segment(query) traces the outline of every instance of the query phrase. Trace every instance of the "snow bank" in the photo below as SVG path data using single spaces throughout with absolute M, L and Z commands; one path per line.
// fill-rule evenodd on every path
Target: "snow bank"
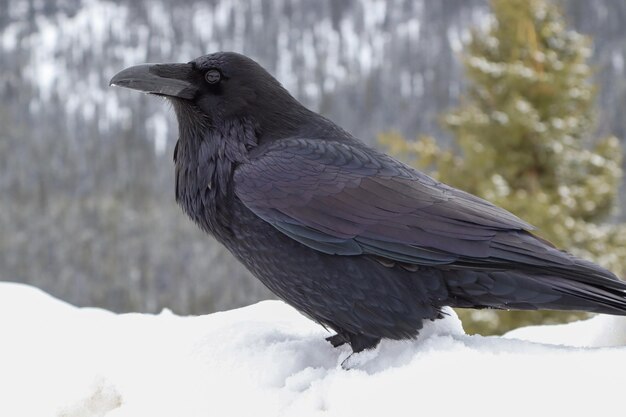
M 467 336 L 453 312 L 447 319 L 428 324 L 419 340 L 399 342 L 384 341 L 378 349 L 357 356 L 353 370 L 345 371 L 339 365 L 348 355 L 348 347 L 333 349 L 324 339 L 328 333 L 283 303 L 273 300 L 236 310 L 197 317 L 178 317 L 166 311 L 158 315 L 127 314 L 117 315 L 100 309 L 81 309 L 63 303 L 34 288 L 19 284 L 0 283 L 0 416 L 120 417 L 125 416 L 314 416 L 479 415 L 596 415 L 602 412 L 623 415 L 623 381 L 626 374 L 626 347 L 573 347 L 533 343 L 528 340 L 582 346 L 617 345 L 624 341 L 625 322 L 602 316 L 570 325 L 529 328 L 511 333 L 507 338 Z
M 525 340 L 540 343 L 580 347 L 611 347 L 626 346 L 626 317 L 622 316 L 598 315 L 590 319 L 567 324 L 555 325 L 532 326 L 516 329 L 506 334 L 506 338 Z

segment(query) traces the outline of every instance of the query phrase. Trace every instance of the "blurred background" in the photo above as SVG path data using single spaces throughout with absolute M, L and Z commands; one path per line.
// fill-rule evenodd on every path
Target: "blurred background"
M 624 61 L 626 54 L 626 2 L 610 0 L 508 0 L 361 0 L 142 0 L 0 0 L 0 280 L 26 282 L 78 306 L 99 306 L 119 312 L 157 312 L 166 307 L 180 314 L 202 314 L 244 305 L 273 296 L 211 238 L 201 233 L 174 203 L 172 151 L 178 134 L 175 119 L 166 102 L 108 86 L 108 80 L 120 69 L 142 62 L 186 62 L 200 55 L 221 50 L 239 51 L 259 61 L 307 106 L 323 114 L 372 145 L 380 147 L 450 183 L 490 199 L 540 227 L 540 234 L 569 250 L 601 263 L 622 276 L 626 271 L 626 231 L 623 227 L 622 149 L 626 146 L 626 83 Z M 467 330 L 494 333 L 532 322 L 569 320 L 578 316 L 545 313 L 501 315 L 483 311 L 462 314 Z

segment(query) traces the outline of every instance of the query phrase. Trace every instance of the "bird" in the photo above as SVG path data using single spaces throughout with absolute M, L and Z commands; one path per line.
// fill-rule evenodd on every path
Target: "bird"
M 176 201 L 198 226 L 222 244 L 275 295 L 334 334 L 326 339 L 335 347 L 348 344 L 354 353 L 375 348 L 382 339 L 416 339 L 425 322 L 444 318 L 446 306 L 478 309 L 577 310 L 626 316 L 626 284 L 608 270 L 559 249 L 539 236 L 534 227 L 511 213 L 483 199 L 440 182 L 357 139 L 335 123 L 300 104 L 266 69 L 249 57 L 233 52 L 218 52 L 199 57 L 187 63 L 142 64 L 123 69 L 112 78 L 109 84 L 167 98 L 177 117 L 179 135 L 174 151 Z

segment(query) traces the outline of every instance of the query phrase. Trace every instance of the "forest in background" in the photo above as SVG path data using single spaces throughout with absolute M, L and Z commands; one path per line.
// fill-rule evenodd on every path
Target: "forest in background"
M 235 50 L 250 55 L 267 67 L 297 98 L 373 145 L 378 132 L 394 129 L 411 138 L 423 133 L 435 137 L 442 147 L 452 144 L 451 134 L 439 127 L 439 114 L 456 105 L 465 85 L 460 54 L 471 28 L 488 23 L 489 7 L 486 1 L 308 1 L 120 1 L 78 0 L 56 1 L 0 0 L 0 261 L 0 279 L 32 283 L 65 300 L 81 306 L 99 306 L 118 311 L 156 312 L 166 307 L 178 313 L 204 313 L 243 305 L 272 296 L 223 249 L 189 222 L 174 203 L 172 152 L 177 128 L 169 107 L 160 101 L 107 88 L 108 80 L 117 70 L 139 62 L 184 61 L 215 50 Z M 559 2 L 571 27 L 594 38 L 594 49 L 590 61 L 598 87 L 596 135 L 615 134 L 625 147 L 626 80 L 623 60 L 626 55 L 626 3 L 607 0 L 591 2 L 577 0 Z
M 379 139 L 391 152 L 441 181 L 486 199 L 520 217 L 535 227 L 534 233 L 560 248 L 565 248 L 581 258 L 594 261 L 622 277 L 626 276 L 626 223 L 615 222 L 616 204 L 622 176 L 622 150 L 618 139 L 611 135 L 597 137 L 594 132 L 598 113 L 595 104 L 597 90 L 590 61 L 593 45 L 591 39 L 569 28 L 560 9 L 546 0 L 490 0 L 493 19 L 486 27 L 475 28 L 461 55 L 468 84 L 457 107 L 443 113 L 440 118 L 441 125 L 453 135 L 454 145 L 444 149 L 431 135 L 409 140 L 396 132 L 382 133 Z M 584 317 L 583 313 L 538 311 L 461 310 L 458 315 L 463 319 L 466 331 L 485 334 L 502 333 L 519 326 L 570 321 Z

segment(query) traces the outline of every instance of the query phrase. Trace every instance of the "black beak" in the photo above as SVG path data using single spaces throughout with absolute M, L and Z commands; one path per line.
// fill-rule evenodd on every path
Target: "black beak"
M 192 84 L 193 77 L 193 68 L 191 64 L 142 64 L 125 69 L 115 75 L 110 81 L 110 85 L 133 89 L 147 93 L 171 97 L 176 97 L 186 99 L 193 99 L 199 90 Z

